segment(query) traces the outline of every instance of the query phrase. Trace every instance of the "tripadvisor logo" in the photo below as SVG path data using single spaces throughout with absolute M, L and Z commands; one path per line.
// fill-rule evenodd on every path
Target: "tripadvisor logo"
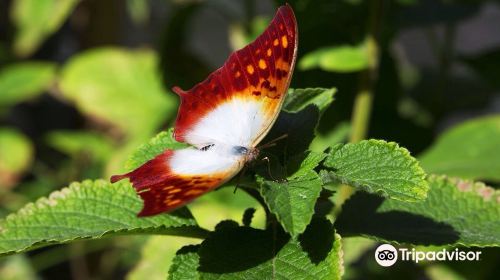
M 378 264 L 382 266 L 387 267 L 394 265 L 399 258 L 402 261 L 412 261 L 416 263 L 423 261 L 479 261 L 482 251 L 461 251 L 457 248 L 451 251 L 444 249 L 437 251 L 419 251 L 414 248 L 410 250 L 406 248 L 401 248 L 397 249 L 393 246 L 389 244 L 382 244 L 375 250 L 375 259 Z

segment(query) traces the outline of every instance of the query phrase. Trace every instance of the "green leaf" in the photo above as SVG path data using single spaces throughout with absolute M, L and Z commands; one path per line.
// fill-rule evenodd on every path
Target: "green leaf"
M 334 145 L 324 163 L 324 165 L 330 169 L 329 176 L 340 182 L 388 197 L 394 199 L 405 201 L 416 201 L 425 199 L 428 188 L 424 172 L 417 162 L 409 153 L 406 149 L 399 147 L 396 143 L 377 140 L 366 140 L 358 143 L 342 144 Z
M 276 233 L 271 230 L 264 231 L 248 227 L 226 227 L 219 229 L 202 243 L 200 247 L 189 247 L 180 251 L 174 260 L 175 269 L 171 269 L 170 279 L 311 279 L 340 279 L 343 272 L 340 236 L 334 232 L 332 225 L 326 220 L 314 220 L 305 233 L 299 239 L 292 239 L 280 232 Z
M 80 131 L 55 131 L 50 133 L 45 137 L 50 146 L 70 156 L 75 156 L 80 153 L 88 153 L 97 159 L 104 161 L 108 159 L 114 151 L 113 146 L 109 140 L 98 134 L 90 132 Z
M 431 147 L 419 157 L 422 167 L 429 173 L 443 174 L 465 178 L 474 179 L 481 179 L 493 181 L 500 181 L 500 155 L 499 151 L 500 143 L 500 115 L 494 115 L 486 117 L 478 118 L 458 125 L 443 133 Z
M 313 169 L 324 159 L 326 155 L 318 153 L 311 152 L 300 164 L 296 171 L 284 181 L 272 181 L 266 180 L 262 177 L 258 176 L 258 182 L 260 186 L 260 192 L 269 208 L 272 213 L 275 214 L 278 220 L 282 225 L 284 229 L 294 237 L 303 232 L 311 220 L 314 213 L 314 209 L 315 203 L 320 194 L 322 182 L 319 176 Z
M 33 158 L 33 147 L 29 139 L 15 130 L 7 128 L 0 128 L 0 187 L 11 186 L 17 182 L 17 177 L 27 169 L 31 163 Z
M 167 131 L 161 132 L 154 137 L 147 143 L 140 146 L 130 157 L 126 163 L 126 169 L 134 169 L 157 156 L 167 149 L 178 149 L 182 148 L 187 147 L 187 144 L 178 142 L 174 139 L 173 134 L 173 128 L 171 128 Z
M 93 117 L 115 125 L 125 134 L 132 137 L 148 137 L 166 120 L 173 116 L 176 106 L 176 100 L 172 94 L 168 94 L 163 88 L 157 68 L 158 59 L 153 52 L 145 49 L 134 51 L 115 48 L 102 48 L 88 51 L 73 57 L 63 68 L 61 77 L 60 88 L 63 96 L 75 103 L 76 107 L 82 112 Z
M 336 227 L 342 235 L 362 235 L 379 240 L 402 243 L 408 243 L 420 245 L 457 245 L 485 247 L 490 246 L 500 246 L 500 195 L 500 191 L 476 182 L 432 176 L 428 179 L 430 188 L 427 198 L 423 201 L 412 203 L 385 199 L 365 193 L 358 192 L 344 204 L 343 210 L 336 221 Z
M 314 105 L 318 108 L 321 113 L 334 101 L 333 97 L 336 91 L 336 88 L 325 89 L 327 88 L 306 88 L 304 89 L 289 89 L 289 90 L 284 102 L 283 109 L 289 112 L 297 112 L 302 110 L 306 107 L 310 105 Z
M 0 106 L 9 106 L 32 98 L 44 92 L 51 86 L 55 76 L 56 65 L 52 63 L 42 62 L 25 62 L 8 65 L 0 71 Z
M 345 45 L 322 48 L 306 54 L 299 62 L 298 67 L 301 70 L 308 70 L 316 68 L 319 68 L 326 71 L 337 72 L 354 72 L 366 69 L 370 63 L 370 51 L 369 40 L 366 40 L 355 46 Z
M 0 255 L 21 252 L 52 244 L 65 243 L 77 239 L 94 239 L 109 236 L 131 233 L 146 233 L 177 234 L 182 233 L 186 236 L 202 234 L 196 226 L 196 222 L 186 208 L 168 214 L 164 214 L 146 218 L 140 218 L 136 216 L 142 206 L 142 202 L 128 182 L 112 184 L 102 180 L 92 181 L 87 180 L 80 183 L 73 183 L 69 187 L 53 193 L 47 198 L 41 198 L 37 202 L 29 204 L 17 212 L 0 221 Z
M 10 14 L 12 20 L 16 28 L 16 33 L 14 39 L 14 51 L 20 56 L 24 57 L 33 53 L 49 35 L 58 30 L 75 7 L 79 0 L 46 0 L 42 1 L 36 0 L 17 0 L 12 3 Z

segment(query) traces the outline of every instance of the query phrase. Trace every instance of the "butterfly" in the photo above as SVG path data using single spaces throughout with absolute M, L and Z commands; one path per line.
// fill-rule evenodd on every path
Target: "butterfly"
M 131 172 L 121 175 L 111 176 L 111 183 L 128 178 L 145 204 L 137 216 L 149 216 L 174 210 L 228 181 L 240 171 L 245 164 L 255 159 L 259 153 L 257 146 L 270 130 L 280 111 L 291 79 L 297 55 L 298 33 L 296 20 L 292 9 L 288 4 L 279 8 L 274 18 L 264 32 L 249 45 L 231 54 L 222 67 L 213 72 L 206 79 L 187 92 L 175 86 L 172 90 L 180 96 L 181 101 L 174 129 L 174 136 L 177 141 L 190 144 L 192 147 L 176 150 L 167 150 Z

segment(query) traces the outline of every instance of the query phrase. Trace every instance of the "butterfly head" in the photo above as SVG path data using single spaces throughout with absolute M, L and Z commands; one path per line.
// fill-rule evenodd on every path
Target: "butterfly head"
M 249 162 L 254 160 L 258 157 L 259 153 L 259 150 L 256 148 L 250 148 L 242 146 L 233 146 L 231 151 L 234 155 L 243 156 L 246 162 Z

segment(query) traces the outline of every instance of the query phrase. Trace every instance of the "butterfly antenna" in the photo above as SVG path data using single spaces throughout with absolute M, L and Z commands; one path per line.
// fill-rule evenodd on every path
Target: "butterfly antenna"
M 264 144 L 257 148 L 261 149 L 260 150 L 271 147 L 275 146 L 277 142 L 288 137 L 288 134 L 284 134 Z
M 265 156 L 267 157 L 262 158 L 262 160 L 267 162 L 267 164 L 268 174 L 273 181 L 277 181 L 272 174 L 270 166 L 270 161 L 269 157 Z

